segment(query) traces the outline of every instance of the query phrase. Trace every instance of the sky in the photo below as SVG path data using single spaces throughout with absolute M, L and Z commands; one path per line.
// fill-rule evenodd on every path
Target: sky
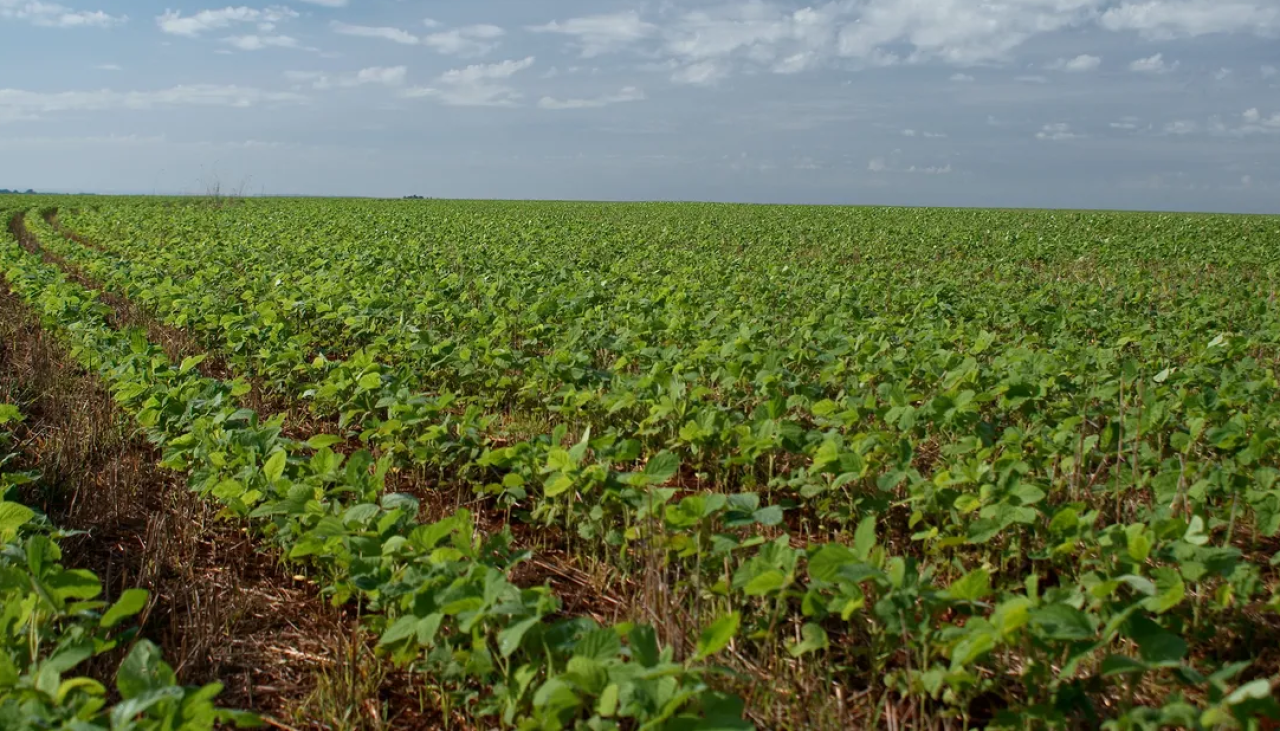
M 0 187 L 72 192 L 268 194 L 649 200 L 1191 210 L 1280 213 L 1280 0 L 839 0 L 834 2 L 555 0 L 290 0 L 276 4 L 221 5 L 183 0 L 0 0 Z

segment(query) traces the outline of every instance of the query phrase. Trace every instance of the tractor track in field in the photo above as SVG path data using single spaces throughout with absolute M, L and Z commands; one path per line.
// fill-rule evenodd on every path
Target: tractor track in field
M 242 524 L 218 518 L 217 509 L 186 489 L 184 476 L 160 467 L 161 452 L 137 433 L 98 377 L 82 368 L 0 277 L 0 402 L 16 403 L 28 418 L 18 433 L 22 468 L 38 471 L 42 479 L 24 496 L 62 528 L 85 532 L 65 541 L 68 564 L 93 570 L 104 582 L 104 598 L 111 601 L 127 588 L 140 587 L 151 591 L 151 602 L 138 620 L 144 635 L 156 641 L 185 684 L 220 682 L 226 686 L 217 703 L 262 713 L 268 724 L 280 728 L 420 728 L 433 721 L 420 715 L 419 682 L 373 657 L 370 644 L 353 612 L 328 606 L 306 578 L 292 575 L 273 552 L 265 551 Z M 18 215 L 9 221 L 9 232 L 27 249 L 98 295 L 111 309 L 108 322 L 116 328 L 141 327 L 151 336 L 165 328 L 123 298 L 110 292 L 40 244 Z M 111 687 L 117 656 L 96 660 L 88 671 Z M 175 349 L 185 343 L 182 332 L 170 333 L 166 340 Z M 341 699 L 349 699 L 347 718 L 339 718 Z

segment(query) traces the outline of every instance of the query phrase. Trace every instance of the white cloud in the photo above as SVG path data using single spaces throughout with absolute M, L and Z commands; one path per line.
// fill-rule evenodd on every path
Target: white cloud
M 404 91 L 403 96 L 410 98 L 431 98 L 452 106 L 514 106 L 523 95 L 503 81 L 534 65 L 535 58 L 531 56 L 520 60 L 509 60 L 493 64 L 477 64 L 445 72 L 438 77 L 433 87 L 414 87 Z
M 223 29 L 239 24 L 253 23 L 258 25 L 261 32 L 268 33 L 280 22 L 300 17 L 297 12 L 286 7 L 274 6 L 263 9 L 258 9 L 241 6 L 210 10 L 203 10 L 187 17 L 179 11 L 166 10 L 164 14 L 157 17 L 156 21 L 161 31 L 168 34 L 195 37 L 210 31 Z
M 356 73 L 352 81 L 352 85 L 361 85 L 372 84 L 388 86 L 396 86 L 402 84 L 406 78 L 407 70 L 405 66 L 397 66 L 393 67 L 371 67 L 362 69 Z
M 644 100 L 646 96 L 642 90 L 633 86 L 628 86 L 613 94 L 587 99 L 558 99 L 551 97 L 542 97 L 537 104 L 541 108 L 551 110 L 560 110 L 597 108 L 620 103 Z
M 938 175 L 950 174 L 953 170 L 950 164 L 939 166 L 923 166 L 911 165 L 904 167 L 896 167 L 881 157 L 877 157 L 870 160 L 867 167 L 868 171 L 875 173 L 892 173 Z
M 316 50 L 309 48 L 303 47 L 296 38 L 285 35 L 249 35 L 232 36 L 221 40 L 226 43 L 238 49 L 246 51 L 254 51 L 269 48 L 276 48 L 306 50 Z
M 1223 67 L 1218 70 L 1214 75 L 1215 80 L 1220 82 L 1225 80 L 1231 76 L 1233 72 L 1232 69 Z
M 57 3 L 45 2 L 41 0 L 0 0 L 0 19 L 27 21 L 41 27 L 69 28 L 92 27 L 106 28 L 122 24 L 128 21 L 127 16 L 113 16 L 101 11 L 84 11 L 74 10 Z
M 1147 38 L 1164 40 L 1220 33 L 1249 33 L 1266 36 L 1275 35 L 1280 29 L 1280 7 L 1268 0 L 1145 0 L 1134 2 L 1125 2 L 1102 13 L 1099 22 L 1102 27 L 1112 31 L 1135 31 Z
M 1052 123 L 1044 125 L 1040 131 L 1035 134 L 1036 139 L 1051 141 L 1062 141 L 1076 139 L 1081 136 L 1071 130 L 1070 125 L 1066 123 Z
M 1119 121 L 1109 123 L 1109 128 L 1127 131 L 1134 131 L 1140 128 L 1138 117 L 1124 117 Z
M 1164 59 L 1162 53 L 1157 53 L 1152 56 L 1135 60 L 1129 66 L 1129 70 L 1134 72 L 1159 74 L 1168 72 L 1174 70 L 1178 67 L 1179 63 L 1167 64 Z
M 1176 120 L 1165 125 L 1164 130 L 1166 134 L 1176 135 L 1180 136 L 1195 133 L 1199 127 L 1196 122 L 1188 120 Z
M 1280 74 L 1280 70 L 1276 66 L 1268 65 L 1264 65 L 1260 67 L 1260 74 L 1264 79 L 1268 79 Z
M 771 68 L 779 73 L 793 73 L 815 65 L 833 54 L 841 5 L 833 3 L 793 11 L 761 0 L 752 0 L 744 3 L 724 5 L 717 8 L 687 12 L 664 30 L 663 46 L 667 53 L 686 64 L 708 61 L 724 61 L 732 58 L 742 62 Z
M 1066 29 L 1086 23 L 1101 0 L 1022 0 L 977 3 L 970 0 L 935 0 L 931 2 L 914 2 L 907 0 L 869 0 L 852 6 L 840 3 L 828 4 L 844 10 L 852 7 L 862 11 L 840 29 L 838 54 L 845 57 L 867 59 L 891 46 L 906 45 L 910 51 L 905 61 L 915 63 L 933 60 L 964 66 L 1007 60 L 1010 52 L 1034 36 Z
M 926 131 L 920 131 L 910 128 L 908 128 L 901 131 L 902 136 L 913 138 L 919 137 L 929 139 L 942 139 L 948 136 L 944 133 L 938 133 Z
M 1207 130 L 1212 136 L 1241 138 L 1256 135 L 1269 135 L 1280 134 L 1280 112 L 1273 113 L 1268 116 L 1257 108 L 1251 108 L 1240 114 L 1240 123 L 1234 126 L 1227 123 L 1217 116 L 1210 118 Z
M 962 73 L 954 73 L 949 79 L 950 81 L 960 83 L 971 83 L 975 81 L 975 77 L 974 76 Z
M 1280 4 L 1273 0 L 916 0 L 820 0 L 800 9 L 779 0 L 745 0 L 741 2 L 702 3 L 694 10 L 681 10 L 678 3 L 664 3 L 654 12 L 662 27 L 650 22 L 635 10 L 563 20 L 530 27 L 531 31 L 572 36 L 581 55 L 592 56 L 645 44 L 644 50 L 678 70 L 675 78 L 683 83 L 712 83 L 738 70 L 791 73 L 852 61 L 868 66 L 938 62 L 963 67 L 1008 63 L 1014 51 L 1036 37 L 1070 30 L 1101 29 L 1116 32 L 1137 32 L 1148 38 L 1176 38 L 1218 33 L 1246 33 L 1265 36 L 1280 35 Z M 1082 53 L 1047 65 L 1052 71 L 1087 72 L 1100 68 L 1101 57 Z
M 819 59 L 818 54 L 811 52 L 799 52 L 786 57 L 773 64 L 772 69 L 775 73 L 784 74 L 798 73 L 816 65 Z
M 108 89 L 93 91 L 35 92 L 16 89 L 0 89 L 0 122 L 38 118 L 42 115 L 62 112 L 101 111 L 125 109 L 138 110 L 192 106 L 250 107 L 262 103 L 300 103 L 308 100 L 304 95 L 288 92 L 272 92 L 250 87 L 199 84 L 201 85 L 181 85 L 157 91 L 116 91 Z
M 462 82 L 466 83 L 479 80 L 507 79 L 515 74 L 532 66 L 535 61 L 534 57 L 530 56 L 518 61 L 509 60 L 498 63 L 483 65 L 479 64 L 471 65 L 463 69 L 456 69 L 448 71 L 441 75 L 441 80 L 448 82 Z
M 333 31 L 340 34 L 360 37 L 379 38 L 407 45 L 415 45 L 420 42 L 418 37 L 401 29 L 390 27 L 379 27 L 356 25 L 335 21 L 330 24 Z
M 300 0 L 303 2 L 324 7 L 337 8 L 346 7 L 348 4 L 348 0 Z
M 1274 113 L 1268 117 L 1259 112 L 1258 108 L 1250 108 L 1243 113 L 1242 118 L 1247 128 L 1258 130 L 1269 130 L 1280 131 L 1280 112 Z
M 369 85 L 377 85 L 391 87 L 403 85 L 407 75 L 407 68 L 403 66 L 394 67 L 368 67 L 354 73 L 332 78 L 322 72 L 286 71 L 284 76 L 291 81 L 310 84 L 312 88 L 319 90 L 335 88 L 350 88 Z
M 401 29 L 392 27 L 355 25 L 334 21 L 330 28 L 340 34 L 353 36 L 383 39 L 404 45 L 424 45 L 442 54 L 469 57 L 485 55 L 498 47 L 498 40 L 505 35 L 505 31 L 497 26 L 485 24 L 470 25 L 420 36 Z M 428 18 L 423 24 L 433 29 L 441 24 Z
M 1032 39 L 1054 33 L 1099 29 L 1115 32 L 1134 32 L 1153 39 L 1191 37 L 1215 33 L 1280 35 L 1280 4 L 1273 0 L 928 0 L 818 0 L 800 9 L 781 0 L 745 0 L 741 2 L 705 2 L 690 10 L 682 10 L 679 3 L 659 3 L 654 17 L 660 28 L 635 10 L 563 20 L 530 27 L 532 31 L 572 36 L 585 57 L 645 44 L 644 51 L 682 69 L 681 79 L 718 78 L 739 70 L 791 73 L 852 61 L 868 66 L 938 62 L 963 67 L 1009 63 L 1014 51 Z M 1082 54 L 1048 64 L 1053 71 L 1086 72 L 1100 68 L 1101 57 Z
M 1057 70 L 1076 73 L 1089 72 L 1099 68 L 1102 60 L 1100 57 L 1086 54 L 1082 54 L 1070 59 L 1061 58 L 1046 66 L 1050 70 Z
M 1020 75 L 1015 77 L 1015 80 L 1020 82 L 1027 83 L 1043 84 L 1048 82 L 1048 80 L 1045 76 L 1039 75 Z
M 694 85 L 711 85 L 716 83 L 729 75 L 729 68 L 724 64 L 713 61 L 702 61 L 677 69 L 671 76 L 672 81 L 676 83 Z
M 421 39 L 421 43 L 442 54 L 466 57 L 485 55 L 498 47 L 497 40 L 505 35 L 505 31 L 496 25 L 478 24 L 430 34 Z
M 112 63 L 98 64 L 94 68 L 98 70 L 105 71 L 116 72 L 124 70 L 120 65 Z
M 528 30 L 539 33 L 553 33 L 569 36 L 573 38 L 582 56 L 587 58 L 622 50 L 633 43 L 650 37 L 658 30 L 657 26 L 643 20 L 636 10 L 581 17 L 560 21 L 554 21 L 541 25 L 530 26 Z

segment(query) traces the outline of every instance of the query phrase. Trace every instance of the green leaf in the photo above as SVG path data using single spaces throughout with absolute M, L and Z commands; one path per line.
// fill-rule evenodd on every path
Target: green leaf
M 790 644 L 787 650 L 792 657 L 799 657 L 806 654 L 827 649 L 829 645 L 828 633 L 818 624 L 810 622 L 801 627 L 801 640 Z
M 981 629 L 976 628 L 968 633 L 953 649 L 951 655 L 951 670 L 961 670 L 992 650 L 997 646 L 997 634 L 988 627 Z
M 159 648 L 147 640 L 141 640 L 132 649 L 117 671 L 116 684 L 121 696 L 126 699 L 137 698 L 150 691 L 162 689 L 174 685 L 176 680 L 172 669 L 163 662 Z
M 544 493 L 546 497 L 553 498 L 570 491 L 574 486 L 574 481 L 572 477 L 568 475 L 558 473 L 548 480 L 544 487 Z
M 1186 588 L 1177 570 L 1165 566 L 1152 572 L 1156 579 L 1156 594 L 1144 602 L 1145 607 L 1158 614 L 1162 614 L 1172 609 L 1182 602 L 1186 595 Z
M 69 695 L 76 691 L 81 691 L 87 695 L 100 697 L 105 695 L 106 689 L 100 682 L 86 677 L 76 677 L 63 681 L 59 686 L 55 697 L 58 704 L 65 704 Z
M 649 459 L 644 468 L 644 473 L 649 480 L 650 484 L 663 484 L 675 476 L 679 472 L 680 462 L 678 456 L 670 452 L 664 451 Z
M 146 605 L 149 595 L 145 589 L 134 588 L 123 591 L 120 597 L 102 616 L 99 623 L 101 627 L 109 629 L 116 626 L 120 621 L 138 614 Z
M 1138 645 L 1140 655 L 1144 660 L 1151 663 L 1174 662 L 1180 661 L 1186 655 L 1188 648 L 1187 643 L 1179 636 L 1167 630 L 1145 616 L 1139 615 L 1130 618 L 1127 635 Z
M 393 644 L 404 640 L 416 634 L 418 621 L 417 617 L 413 615 L 406 615 L 399 618 L 389 627 L 384 632 L 380 638 L 378 644 L 382 646 Z
M 975 602 L 988 595 L 991 590 L 990 574 L 985 569 L 979 568 L 958 579 L 949 586 L 947 593 L 953 600 Z
M 317 434 L 306 441 L 307 446 L 314 450 L 318 450 L 338 444 L 344 441 L 341 437 L 327 434 Z
M 23 505 L 14 502 L 0 501 L 0 536 L 16 534 L 17 530 L 35 517 L 35 512 Z
M 433 613 L 419 620 L 416 625 L 415 630 L 417 643 L 421 646 L 425 647 L 429 647 L 433 646 L 435 635 L 436 635 L 443 620 L 443 615 L 439 613 Z
M 1202 546 L 1209 542 L 1209 536 L 1204 533 L 1204 521 L 1201 516 L 1196 515 L 1191 518 L 1188 528 L 1185 533 L 1183 539 L 1187 542 L 1197 546 Z
M 1128 674 L 1140 674 L 1149 670 L 1149 666 L 1138 660 L 1126 656 L 1113 654 L 1105 657 L 1100 665 L 1100 673 L 1103 678 Z
M 763 526 L 769 527 L 778 525 L 783 522 L 784 513 L 782 507 L 774 505 L 759 510 L 754 513 L 754 518 L 756 522 Z
M 376 373 L 368 373 L 361 377 L 358 382 L 358 388 L 364 391 L 374 390 L 380 388 L 382 384 L 382 378 L 380 374 Z
M 1224 699 L 1225 705 L 1236 705 L 1248 700 L 1257 700 L 1264 699 L 1270 696 L 1272 691 L 1270 681 L 1266 678 L 1260 678 L 1239 687 Z
M 498 637 L 500 654 L 505 658 L 509 658 L 519 647 L 524 635 L 541 621 L 541 617 L 535 616 L 512 625 L 500 632 Z
M 601 694 L 597 702 L 596 711 L 602 718 L 611 718 L 617 713 L 621 689 L 615 682 L 607 686 Z
M 861 520 L 855 532 L 854 541 L 854 551 L 857 557 L 863 561 L 867 560 L 876 543 L 876 517 L 870 514 Z
M 206 360 L 209 355 L 205 353 L 204 353 L 184 358 L 180 365 L 179 371 L 181 374 L 185 374 Z
M 1134 531 L 1128 531 L 1128 543 L 1127 547 L 1130 558 L 1136 563 L 1140 564 L 1145 562 L 1150 553 L 1152 546 L 1152 540 L 1150 535 L 1146 531 L 1142 530 L 1143 526 L 1138 525 Z
M 101 583 L 93 572 L 83 569 L 72 569 L 63 571 L 47 580 L 48 586 L 60 597 L 64 599 L 79 599 L 84 600 L 96 598 L 101 592 Z
M 837 580 L 841 567 L 850 564 L 856 563 L 858 559 L 850 549 L 840 544 L 828 544 L 820 549 L 809 559 L 808 568 L 810 576 L 821 581 L 833 582 Z
M 287 456 L 284 450 L 276 450 L 268 459 L 264 465 L 263 470 L 268 480 L 274 482 L 282 478 L 287 462 Z
M 738 612 L 731 612 L 715 621 L 702 632 L 697 644 L 696 657 L 700 660 L 715 654 L 726 647 L 732 641 L 738 630 L 740 623 L 740 616 Z
M 575 646 L 573 650 L 574 655 L 601 661 L 613 659 L 621 652 L 622 647 L 621 638 L 613 629 L 604 628 L 591 631 L 583 636 Z
M 1030 623 L 1042 637 L 1052 640 L 1065 640 L 1069 641 L 1089 639 L 1094 636 L 1096 630 L 1086 614 L 1066 604 L 1052 604 L 1034 609 L 1030 612 Z
M 658 645 L 656 631 L 650 625 L 637 625 L 631 629 L 628 635 L 628 644 L 634 661 L 644 668 L 651 668 L 657 666 L 662 659 Z
M 771 593 L 783 587 L 786 582 L 786 576 L 779 570 L 769 570 L 754 577 L 743 588 L 744 593 L 749 596 L 763 596 Z

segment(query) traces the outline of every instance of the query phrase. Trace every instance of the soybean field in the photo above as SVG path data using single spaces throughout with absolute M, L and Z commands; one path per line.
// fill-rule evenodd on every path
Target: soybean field
M 84 375 L 109 393 L 121 419 L 181 487 L 351 628 L 341 662 L 327 643 L 307 652 L 326 673 L 293 703 L 260 708 L 254 694 L 221 693 L 217 666 L 190 678 L 159 658 L 170 647 L 149 642 L 146 575 L 115 592 L 86 569 L 56 565 L 58 491 L 42 485 L 38 440 L 22 438 L 27 403 L 0 408 L 13 457 L 0 497 L 0 721 L 40 711 L 46 728 L 125 728 L 209 728 L 213 722 L 347 728 L 684 729 L 1273 728 L 1280 666 L 1280 282 L 1280 217 L 1177 214 L 665 204 L 3 196 L 2 286 Z M 343 661 L 376 680 L 358 702 L 330 676 Z

